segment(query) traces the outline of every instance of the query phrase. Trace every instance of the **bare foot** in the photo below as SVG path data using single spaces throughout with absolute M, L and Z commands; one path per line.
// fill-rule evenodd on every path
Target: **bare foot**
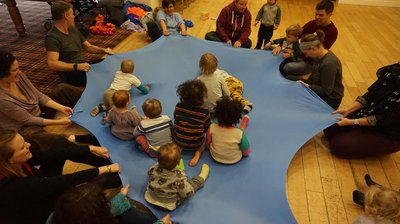
M 189 166 L 196 166 L 199 160 L 202 153 L 202 151 L 198 150 L 195 152 L 195 154 L 189 163 Z

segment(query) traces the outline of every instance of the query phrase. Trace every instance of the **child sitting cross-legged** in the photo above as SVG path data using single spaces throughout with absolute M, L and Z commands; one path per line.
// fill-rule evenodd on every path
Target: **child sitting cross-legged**
M 103 119 L 102 122 L 103 124 L 110 123 L 111 131 L 113 135 L 123 140 L 129 140 L 134 138 L 133 133 L 134 129 L 140 122 L 141 118 L 137 111 L 136 106 L 134 106 L 129 110 L 130 99 L 130 95 L 128 91 L 124 90 L 118 90 L 113 94 L 112 99 L 114 103 L 114 106 L 109 112 Z
M 158 151 L 158 162 L 151 167 L 148 172 L 149 180 L 147 188 L 144 197 L 147 202 L 171 211 L 181 204 L 186 199 L 194 194 L 199 189 L 203 187 L 204 183 L 208 176 L 209 172 L 209 168 L 207 164 L 203 164 L 200 174 L 195 176 L 190 181 L 183 170 L 176 167 L 180 163 L 181 157 L 181 150 L 179 146 L 174 143 L 169 143 L 160 147 Z
M 226 164 L 233 164 L 239 162 L 243 156 L 248 156 L 251 151 L 249 142 L 244 132 L 250 117 L 246 115 L 242 118 L 241 129 L 236 126 L 242 117 L 242 107 L 239 101 L 230 99 L 229 97 L 222 97 L 217 103 L 215 110 L 215 116 L 219 123 L 212 123 L 206 135 L 206 145 L 209 149 L 212 157 L 215 161 Z
M 141 150 L 145 151 L 149 156 L 153 157 L 157 157 L 157 151 L 160 146 L 168 143 L 172 142 L 172 132 L 171 128 L 172 126 L 172 122 L 170 118 L 166 115 L 161 115 L 162 111 L 162 107 L 160 101 L 154 98 L 146 99 L 142 106 L 143 111 L 145 116 L 136 127 L 133 134 L 136 138 L 136 142 Z
M 196 166 L 204 150 L 205 134 L 211 122 L 209 109 L 204 105 L 204 100 L 207 95 L 207 89 L 204 83 L 199 80 L 188 80 L 178 86 L 177 90 L 177 94 L 180 98 L 180 102 L 176 104 L 174 114 L 174 139 L 177 144 L 184 149 L 191 150 L 196 150 L 196 151 L 192 159 L 189 163 L 190 166 Z

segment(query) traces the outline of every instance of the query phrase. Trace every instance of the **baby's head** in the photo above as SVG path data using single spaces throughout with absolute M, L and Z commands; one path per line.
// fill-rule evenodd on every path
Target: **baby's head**
M 164 169 L 171 170 L 175 168 L 179 163 L 181 156 L 181 148 L 175 143 L 167 143 L 159 148 L 158 151 L 158 159 L 159 167 Z
M 216 117 L 220 126 L 228 126 L 226 127 L 234 126 L 239 123 L 240 120 L 242 116 L 243 111 L 243 107 L 239 101 L 230 99 L 228 96 L 223 96 L 219 101 L 218 99 L 216 106 L 214 110 L 215 117 Z
M 400 219 L 400 193 L 393 190 L 382 188 L 384 187 L 374 186 L 369 187 L 365 195 L 365 205 L 364 209 L 366 214 L 376 219 L 376 221 L 385 221 L 389 220 L 395 223 L 399 223 Z
M 130 95 L 128 91 L 124 90 L 118 90 L 113 94 L 112 99 L 115 107 L 121 109 L 128 108 L 130 101 Z
M 133 73 L 134 69 L 134 63 L 133 61 L 129 59 L 126 59 L 122 61 L 120 70 L 122 71 L 120 72 L 127 73 L 131 73 L 129 74 Z
M 303 31 L 301 26 L 298 24 L 292 24 L 294 25 L 290 25 L 286 30 L 286 40 L 290 43 L 295 43 L 300 37 Z
M 207 74 L 205 75 L 213 74 L 216 70 L 218 66 L 218 61 L 216 57 L 212 54 L 210 53 L 206 53 L 202 55 L 199 62 L 199 66 L 202 74 Z
M 204 83 L 200 80 L 188 80 L 178 86 L 177 90 L 177 94 L 179 97 L 181 102 L 185 104 L 190 105 L 196 106 L 203 105 L 205 97 L 207 97 L 207 89 Z
M 142 109 L 146 117 L 152 119 L 160 117 L 160 116 L 162 112 L 162 107 L 160 101 L 156 99 L 152 98 L 147 98 L 149 99 L 146 99 L 142 106 Z

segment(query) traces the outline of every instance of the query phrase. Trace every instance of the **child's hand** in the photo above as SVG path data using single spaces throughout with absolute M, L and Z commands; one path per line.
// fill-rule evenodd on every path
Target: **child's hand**
M 131 109 L 132 110 L 137 110 L 137 108 L 134 104 Z
M 254 26 L 257 26 L 259 22 L 260 21 L 255 21 Z
M 272 54 L 275 56 L 279 54 L 281 50 L 281 47 L 277 46 L 279 47 L 276 47 L 276 48 L 272 50 Z
M 264 49 L 269 50 L 271 48 L 272 42 L 267 42 L 269 43 L 265 44 Z
M 149 92 L 151 89 L 151 84 L 146 84 L 145 86 Z
M 274 29 L 273 27 L 274 30 L 278 29 L 279 25 L 280 24 L 274 24 Z

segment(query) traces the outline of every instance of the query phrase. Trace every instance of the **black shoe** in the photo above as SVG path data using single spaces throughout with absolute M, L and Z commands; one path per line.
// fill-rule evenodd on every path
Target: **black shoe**
M 372 180 L 372 179 L 369 174 L 366 174 L 364 178 L 367 185 L 367 186 L 371 187 L 369 186 L 376 185 L 380 185 L 378 184 Z
M 361 206 L 364 206 L 364 193 L 360 191 L 356 190 L 352 192 L 353 196 L 353 202 Z

